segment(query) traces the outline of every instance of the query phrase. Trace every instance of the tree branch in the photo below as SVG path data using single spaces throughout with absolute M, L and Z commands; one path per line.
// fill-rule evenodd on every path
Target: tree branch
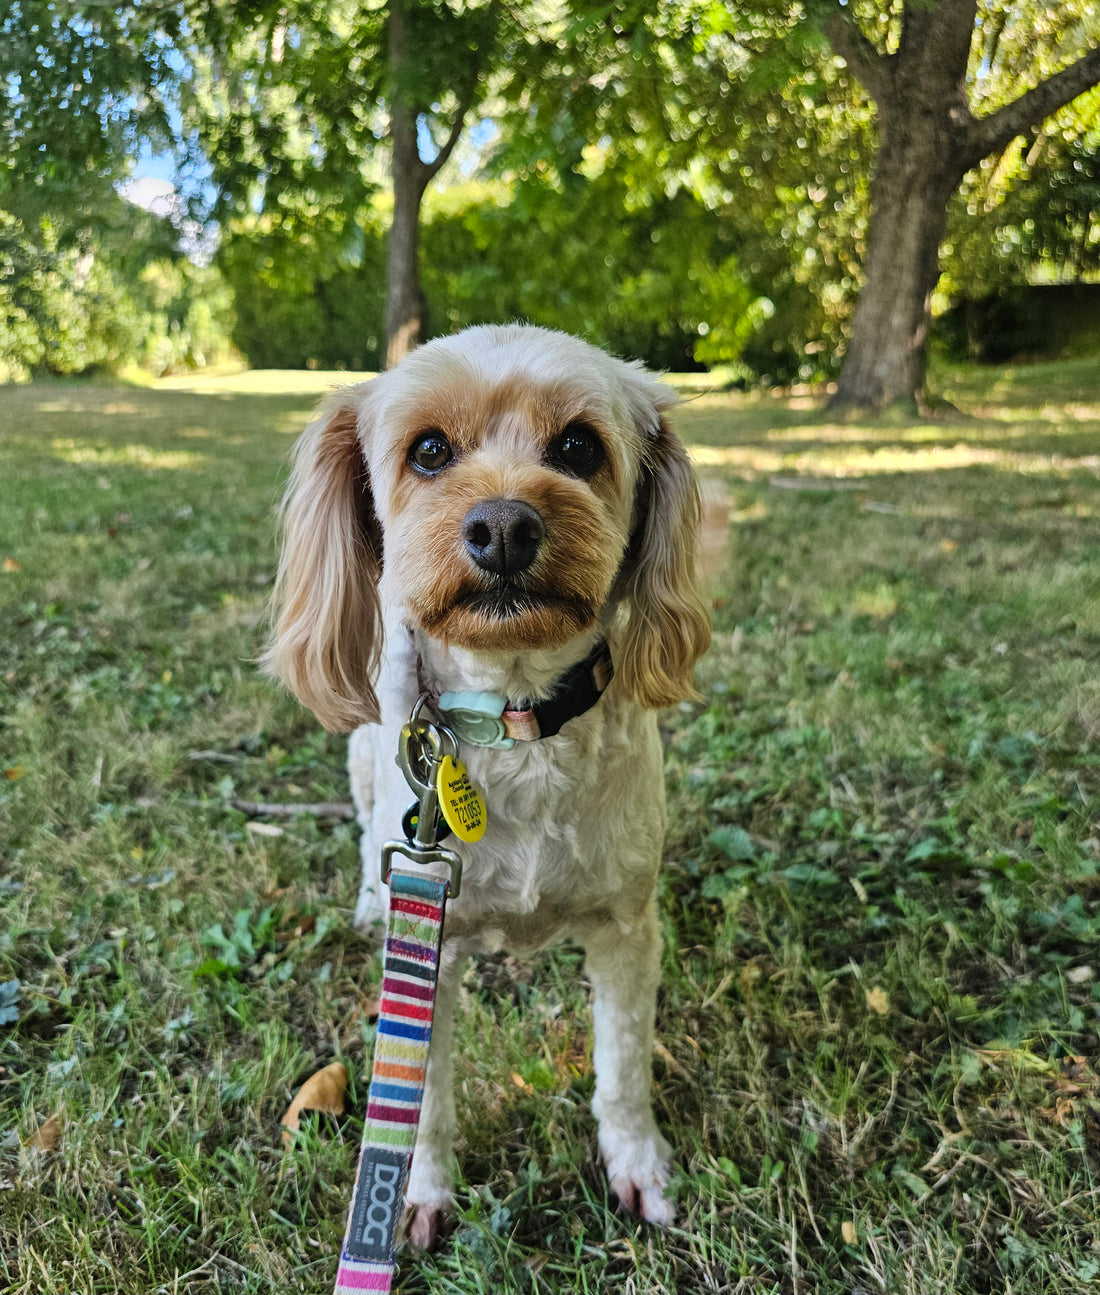
M 261 816 L 291 818 L 301 815 L 350 821 L 355 819 L 355 808 L 351 802 L 277 803 L 255 802 L 230 797 L 227 803 L 233 808 L 251 817 Z M 206 804 L 200 801 L 195 803 Z
M 430 182 L 450 157 L 460 137 L 466 118 L 471 106 L 471 100 L 465 100 L 458 105 L 452 126 L 447 139 L 440 148 L 435 158 L 430 162 L 421 161 L 423 181 L 425 186 Z
M 1040 123 L 1081 94 L 1100 82 L 1100 46 L 1091 50 L 1080 59 L 989 116 L 974 119 L 968 129 L 963 144 L 964 155 L 969 159 L 968 166 L 974 166 L 985 157 L 1003 149 L 1018 135 Z
M 888 97 L 891 89 L 896 56 L 882 55 L 852 21 L 838 13 L 829 19 L 826 25 L 825 32 L 836 54 L 843 59 L 851 71 L 864 86 L 870 95 L 878 102 L 884 97 Z

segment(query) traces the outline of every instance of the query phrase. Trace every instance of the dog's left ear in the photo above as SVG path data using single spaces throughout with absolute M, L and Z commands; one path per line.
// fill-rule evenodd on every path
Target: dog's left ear
M 370 395 L 360 386 L 332 398 L 302 434 L 295 447 L 292 472 L 282 510 L 282 544 L 280 564 L 272 601 L 273 631 L 261 664 L 266 672 L 282 681 L 328 730 L 341 732 L 379 719 L 379 710 L 374 685 L 382 649 L 381 609 L 377 586 L 382 564 L 382 538 L 361 443 L 368 430 Z
M 636 423 L 644 443 L 642 471 L 635 497 L 633 533 L 619 581 L 619 591 L 630 613 L 625 636 L 615 664 L 617 677 L 633 700 L 645 707 L 658 709 L 698 695 L 693 684 L 693 667 L 709 646 L 710 618 L 697 587 L 695 569 L 697 532 L 700 512 L 699 494 L 687 453 L 664 419 L 663 410 L 676 399 L 667 389 L 649 381 L 632 392 Z

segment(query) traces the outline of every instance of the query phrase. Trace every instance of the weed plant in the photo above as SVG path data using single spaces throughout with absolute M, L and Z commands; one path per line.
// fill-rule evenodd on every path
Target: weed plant
M 654 1232 L 614 1212 L 596 1156 L 586 987 L 578 951 L 566 948 L 525 966 L 503 957 L 470 966 L 455 1047 L 462 1178 L 454 1232 L 436 1256 L 402 1255 L 404 1292 L 901 1295 L 949 1292 L 1085 1295 L 1100 1279 L 1100 1085 L 1096 1071 L 1100 1001 L 1100 376 L 1094 362 L 942 374 L 942 386 L 963 415 L 940 422 L 830 422 L 804 399 L 692 394 L 678 421 L 704 476 L 729 491 L 729 551 L 713 579 L 716 640 L 700 677 L 704 701 L 664 715 L 672 825 L 660 895 L 666 940 L 655 1073 L 657 1115 L 677 1148 L 677 1226 Z M 352 826 L 309 813 L 272 822 L 232 807 L 234 801 L 308 803 L 346 799 L 343 739 L 329 736 L 254 670 L 275 556 L 272 515 L 292 440 L 328 379 L 324 375 L 252 374 L 130 388 L 59 383 L 0 389 L 0 1290 L 106 1295 L 323 1290 L 332 1283 L 353 1171 L 374 1028 L 370 1007 L 379 978 L 370 946 L 349 926 L 359 872 Z M 352 1071 L 349 1117 L 308 1122 L 287 1150 L 278 1123 L 296 1087 L 337 1058 Z

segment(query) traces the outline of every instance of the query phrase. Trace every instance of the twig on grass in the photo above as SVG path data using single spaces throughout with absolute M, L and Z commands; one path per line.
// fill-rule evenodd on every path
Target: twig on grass
M 291 818 L 302 815 L 318 818 L 330 818 L 349 822 L 355 818 L 355 808 L 351 801 L 335 801 L 304 803 L 275 803 L 250 801 L 227 797 L 222 803 L 250 817 L 276 817 Z M 182 803 L 192 807 L 208 807 L 219 802 L 191 797 L 183 798 Z M 140 797 L 134 803 L 138 808 L 147 809 L 155 808 L 161 803 L 152 797 Z
M 226 803 L 248 816 L 286 817 L 290 818 L 302 814 L 320 818 L 333 818 L 349 821 L 355 818 L 355 807 L 351 802 L 337 801 L 306 803 L 273 803 L 248 801 L 231 798 Z

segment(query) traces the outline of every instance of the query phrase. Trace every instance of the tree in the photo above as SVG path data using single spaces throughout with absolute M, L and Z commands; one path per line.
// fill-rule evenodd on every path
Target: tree
M 427 186 L 450 157 L 478 95 L 479 85 L 488 66 L 496 19 L 495 5 L 453 12 L 445 5 L 425 5 L 417 0 L 390 0 L 386 35 L 389 76 L 389 105 L 394 209 L 387 250 L 386 363 L 389 368 L 422 339 L 426 321 L 425 301 L 420 279 L 419 244 L 422 199 Z M 433 117 L 443 116 L 437 104 L 433 114 L 433 97 L 440 93 L 441 82 L 452 98 L 445 138 L 440 143 L 432 139 L 434 156 L 423 158 L 418 136 L 422 122 L 430 133 Z
M 722 223 L 726 316 L 740 308 L 744 316 L 733 350 L 746 370 L 781 382 L 829 376 L 850 312 L 858 266 L 856 251 L 865 221 L 871 130 L 871 107 L 853 95 L 841 64 L 828 50 L 819 26 L 807 22 L 803 5 L 708 4 L 693 0 L 609 4 L 604 0 L 573 0 L 548 22 L 539 43 L 526 51 L 525 75 L 509 84 L 503 160 L 519 179 L 545 171 L 567 190 L 573 179 L 603 170 L 618 177 L 627 205 L 658 209 L 684 190 Z M 717 359 L 715 330 L 701 334 L 694 352 L 699 360 Z M 674 300 L 678 285 L 669 282 L 665 291 Z
M 228 296 L 216 276 L 189 263 L 177 249 L 178 232 L 169 221 L 142 212 L 120 197 L 115 184 L 126 175 L 139 142 L 171 143 L 169 104 L 180 64 L 173 53 L 181 31 L 180 10 L 172 4 L 110 6 L 91 0 L 12 0 L 0 15 L 0 381 L 25 378 L 33 373 L 78 373 L 140 361 L 159 371 L 201 363 L 227 348 Z
M 392 0 L 384 8 L 343 0 L 321 5 L 305 0 L 260 0 L 247 8 L 212 6 L 204 12 L 203 50 L 191 53 L 195 74 L 186 85 L 186 121 L 196 130 L 221 193 L 216 211 L 223 221 L 264 216 L 271 227 L 285 220 L 302 224 L 314 215 L 326 224 L 343 223 L 349 247 L 356 241 L 355 217 L 383 177 L 378 155 L 389 144 L 393 207 L 387 249 L 386 362 L 391 365 L 422 338 L 425 326 L 418 253 L 424 191 L 450 157 L 493 65 L 499 14 L 495 0 L 453 4 L 446 0 Z
M 994 5 L 975 0 L 906 0 L 902 5 L 852 2 L 834 11 L 826 25 L 827 37 L 877 106 L 879 140 L 873 178 L 863 286 L 854 316 L 850 343 L 832 404 L 879 407 L 895 402 L 923 402 L 931 295 L 939 275 L 939 250 L 950 200 L 966 173 L 1100 81 L 1100 22 L 1086 5 Z M 1026 92 L 1005 97 L 1001 88 L 1008 70 L 1035 83 Z
M 179 16 L 172 4 L 157 6 L 154 16 L 140 5 L 113 7 L 90 0 L 10 0 L 0 15 L 0 195 L 15 190 L 31 205 L 36 190 L 55 207 L 63 197 L 76 201 L 89 187 L 98 198 L 106 181 L 126 173 L 127 157 L 141 138 L 165 143 L 171 139 L 166 101 L 175 73 L 170 55 L 173 41 L 179 34 Z

